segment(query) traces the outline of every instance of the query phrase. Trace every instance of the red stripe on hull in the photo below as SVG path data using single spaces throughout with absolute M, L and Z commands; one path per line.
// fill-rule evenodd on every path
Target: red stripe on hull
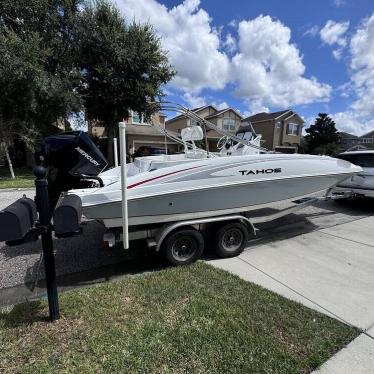
M 127 187 L 127 189 L 131 189 L 132 188 L 143 184 L 151 181 L 155 180 L 171 175 L 181 172 L 194 169 L 199 167 L 201 166 L 197 166 L 195 167 L 184 169 L 169 173 L 159 176 L 154 177 L 146 180 L 135 183 Z

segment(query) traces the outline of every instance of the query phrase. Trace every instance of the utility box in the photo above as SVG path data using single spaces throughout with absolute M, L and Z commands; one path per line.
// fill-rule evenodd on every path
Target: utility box
M 37 219 L 36 206 L 33 200 L 26 198 L 21 198 L 0 212 L 0 241 L 15 241 L 22 240 L 33 226 L 36 219 Z
M 30 224 L 31 227 L 34 226 L 35 221 L 38 219 L 37 211 L 37 207 L 35 201 L 29 198 L 25 197 L 22 198 L 16 201 L 16 203 L 18 202 L 24 205 L 27 209 L 29 214 Z
M 75 235 L 81 232 L 80 226 L 82 213 L 82 204 L 81 199 L 76 195 L 73 194 L 69 195 L 65 195 L 60 198 L 53 213 L 53 224 L 56 237 L 66 237 Z

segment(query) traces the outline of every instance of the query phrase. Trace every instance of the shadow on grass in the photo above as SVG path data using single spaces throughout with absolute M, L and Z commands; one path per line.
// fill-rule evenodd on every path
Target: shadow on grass
M 124 276 L 135 275 L 151 272 L 156 272 L 164 269 L 170 267 L 161 254 L 148 249 L 143 241 L 138 241 L 132 244 L 132 249 L 124 253 L 122 248 L 117 247 L 111 250 L 114 258 L 115 262 L 104 265 L 69 273 L 61 274 L 57 276 L 57 281 L 58 287 L 62 290 L 67 290 L 75 288 L 88 286 L 99 283 L 109 282 Z M 35 282 L 29 282 L 27 285 L 32 292 L 34 288 L 45 288 L 44 269 L 44 264 L 41 265 L 39 270 L 37 262 L 32 269 L 28 269 L 28 274 L 36 274 L 40 269 L 41 278 Z
M 5 311 L 0 312 L 0 324 L 6 328 L 14 328 L 28 325 L 32 324 L 36 322 L 45 322 L 49 321 L 49 320 L 45 311 L 45 305 L 40 301 L 41 300 L 37 301 L 28 302 L 16 305 L 9 311 L 3 310 Z

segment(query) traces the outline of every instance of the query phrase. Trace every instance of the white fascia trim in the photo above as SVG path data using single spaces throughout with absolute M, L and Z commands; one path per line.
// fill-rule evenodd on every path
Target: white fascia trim
M 284 119 L 284 121 L 289 120 L 287 119 L 291 118 L 297 114 L 295 113 L 292 114 Z
M 284 115 L 292 111 L 290 110 L 288 110 L 288 111 L 273 119 L 276 120 L 280 118 Z M 292 117 L 291 115 L 290 117 Z M 288 116 L 287 118 L 289 118 Z

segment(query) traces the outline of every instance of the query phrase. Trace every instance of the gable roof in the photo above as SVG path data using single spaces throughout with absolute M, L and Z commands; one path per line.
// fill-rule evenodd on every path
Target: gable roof
M 204 106 L 198 107 L 191 110 L 193 112 L 197 113 L 205 109 L 210 107 L 215 111 L 217 112 L 217 109 L 212 105 L 206 105 Z M 182 114 L 180 114 L 166 121 L 166 123 L 169 123 L 181 118 L 186 118 L 186 116 Z
M 358 136 L 345 132 L 339 132 L 339 136 L 340 134 L 341 138 L 346 139 L 354 139 L 358 138 Z
M 286 109 L 288 110 L 279 111 L 270 113 L 262 112 L 248 117 L 242 120 L 243 122 L 248 121 L 252 123 L 260 122 L 265 121 L 270 121 L 275 120 L 287 114 L 289 114 L 285 119 L 287 119 L 293 116 L 297 116 L 298 118 L 304 122 L 305 122 L 298 114 L 290 109 Z
M 362 138 L 370 138 L 374 137 L 374 130 L 371 131 L 359 137 Z
M 196 113 L 200 111 L 209 107 L 210 107 L 217 111 L 217 109 L 212 105 L 206 105 L 199 107 L 192 109 L 192 111 Z
M 279 111 L 271 113 L 262 112 L 245 118 L 245 120 L 249 120 L 251 122 L 256 122 L 261 121 L 272 120 L 277 118 L 287 113 L 292 111 L 288 109 L 288 110 Z
M 269 112 L 269 116 L 272 118 L 270 119 L 275 119 L 289 112 L 294 113 L 292 110 L 288 109 L 286 110 L 270 113 Z
M 238 117 L 242 118 L 242 116 L 234 109 L 230 107 L 229 107 L 222 109 L 213 114 L 209 115 L 210 116 L 204 117 L 207 119 L 216 117 L 228 111 L 231 111 L 235 113 Z

